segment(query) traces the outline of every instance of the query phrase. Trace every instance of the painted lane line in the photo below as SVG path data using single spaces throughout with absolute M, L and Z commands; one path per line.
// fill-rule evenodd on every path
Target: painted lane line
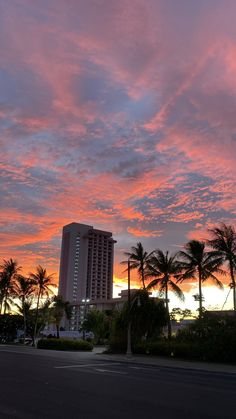
M 110 366 L 115 364 L 107 363 L 102 364 L 98 363 L 100 364 L 78 364 L 63 366 L 55 366 L 54 368 L 56 369 L 79 368 L 91 367 L 104 366 Z M 116 363 L 116 365 L 121 365 L 117 363 Z
M 101 369 L 95 368 L 96 371 L 101 372 L 105 372 L 114 373 L 118 374 L 127 375 L 127 372 L 113 370 Z
M 144 367 L 130 366 L 129 368 L 137 370 L 145 370 L 153 372 L 154 371 L 160 371 L 160 369 L 155 368 L 155 369 L 148 367 Z

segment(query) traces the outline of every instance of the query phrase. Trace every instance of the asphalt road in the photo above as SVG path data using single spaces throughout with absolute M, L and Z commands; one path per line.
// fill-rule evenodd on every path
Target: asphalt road
M 31 419 L 101 419 L 173 419 L 203 419 L 213 418 L 236 419 L 236 374 L 197 371 L 177 368 L 148 365 L 99 359 L 99 356 L 83 355 L 52 351 L 46 351 L 29 348 L 6 347 L 0 346 L 0 419 L 10 418 Z

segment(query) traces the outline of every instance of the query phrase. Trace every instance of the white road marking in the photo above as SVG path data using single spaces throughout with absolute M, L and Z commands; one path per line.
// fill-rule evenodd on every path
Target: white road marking
M 103 369 L 99 369 L 95 368 L 96 371 L 101 372 L 106 372 L 119 374 L 126 375 L 127 373 L 127 372 L 112 370 Z
M 150 367 L 143 367 L 131 366 L 128 368 L 139 370 L 144 370 L 155 371 L 153 370 L 158 371 L 159 371 L 161 370 L 156 368 L 154 369 Z
M 56 366 L 53 368 L 58 369 L 76 368 L 82 368 L 89 367 L 106 366 L 110 366 L 115 364 L 107 363 L 102 364 L 98 363 L 100 364 L 78 364 L 63 366 Z M 121 365 L 118 363 L 116 363 L 116 365 Z

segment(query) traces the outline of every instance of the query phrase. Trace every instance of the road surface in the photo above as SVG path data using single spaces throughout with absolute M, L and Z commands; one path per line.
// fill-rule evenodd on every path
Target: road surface
M 118 362 L 103 358 L 98 355 L 75 354 L 63 352 L 38 350 L 33 348 L 2 346 L 0 348 L 0 418 L 41 419 L 141 419 L 206 419 L 211 418 L 236 419 L 236 375 L 228 373 L 199 371 L 195 370 L 136 363 L 122 360 Z

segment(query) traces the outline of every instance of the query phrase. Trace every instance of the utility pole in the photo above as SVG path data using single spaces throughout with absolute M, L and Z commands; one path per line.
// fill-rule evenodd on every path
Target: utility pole
M 131 340 L 131 302 L 130 283 L 130 259 L 128 259 L 128 319 L 127 338 L 127 349 L 126 354 L 127 356 L 131 356 L 132 355 Z

